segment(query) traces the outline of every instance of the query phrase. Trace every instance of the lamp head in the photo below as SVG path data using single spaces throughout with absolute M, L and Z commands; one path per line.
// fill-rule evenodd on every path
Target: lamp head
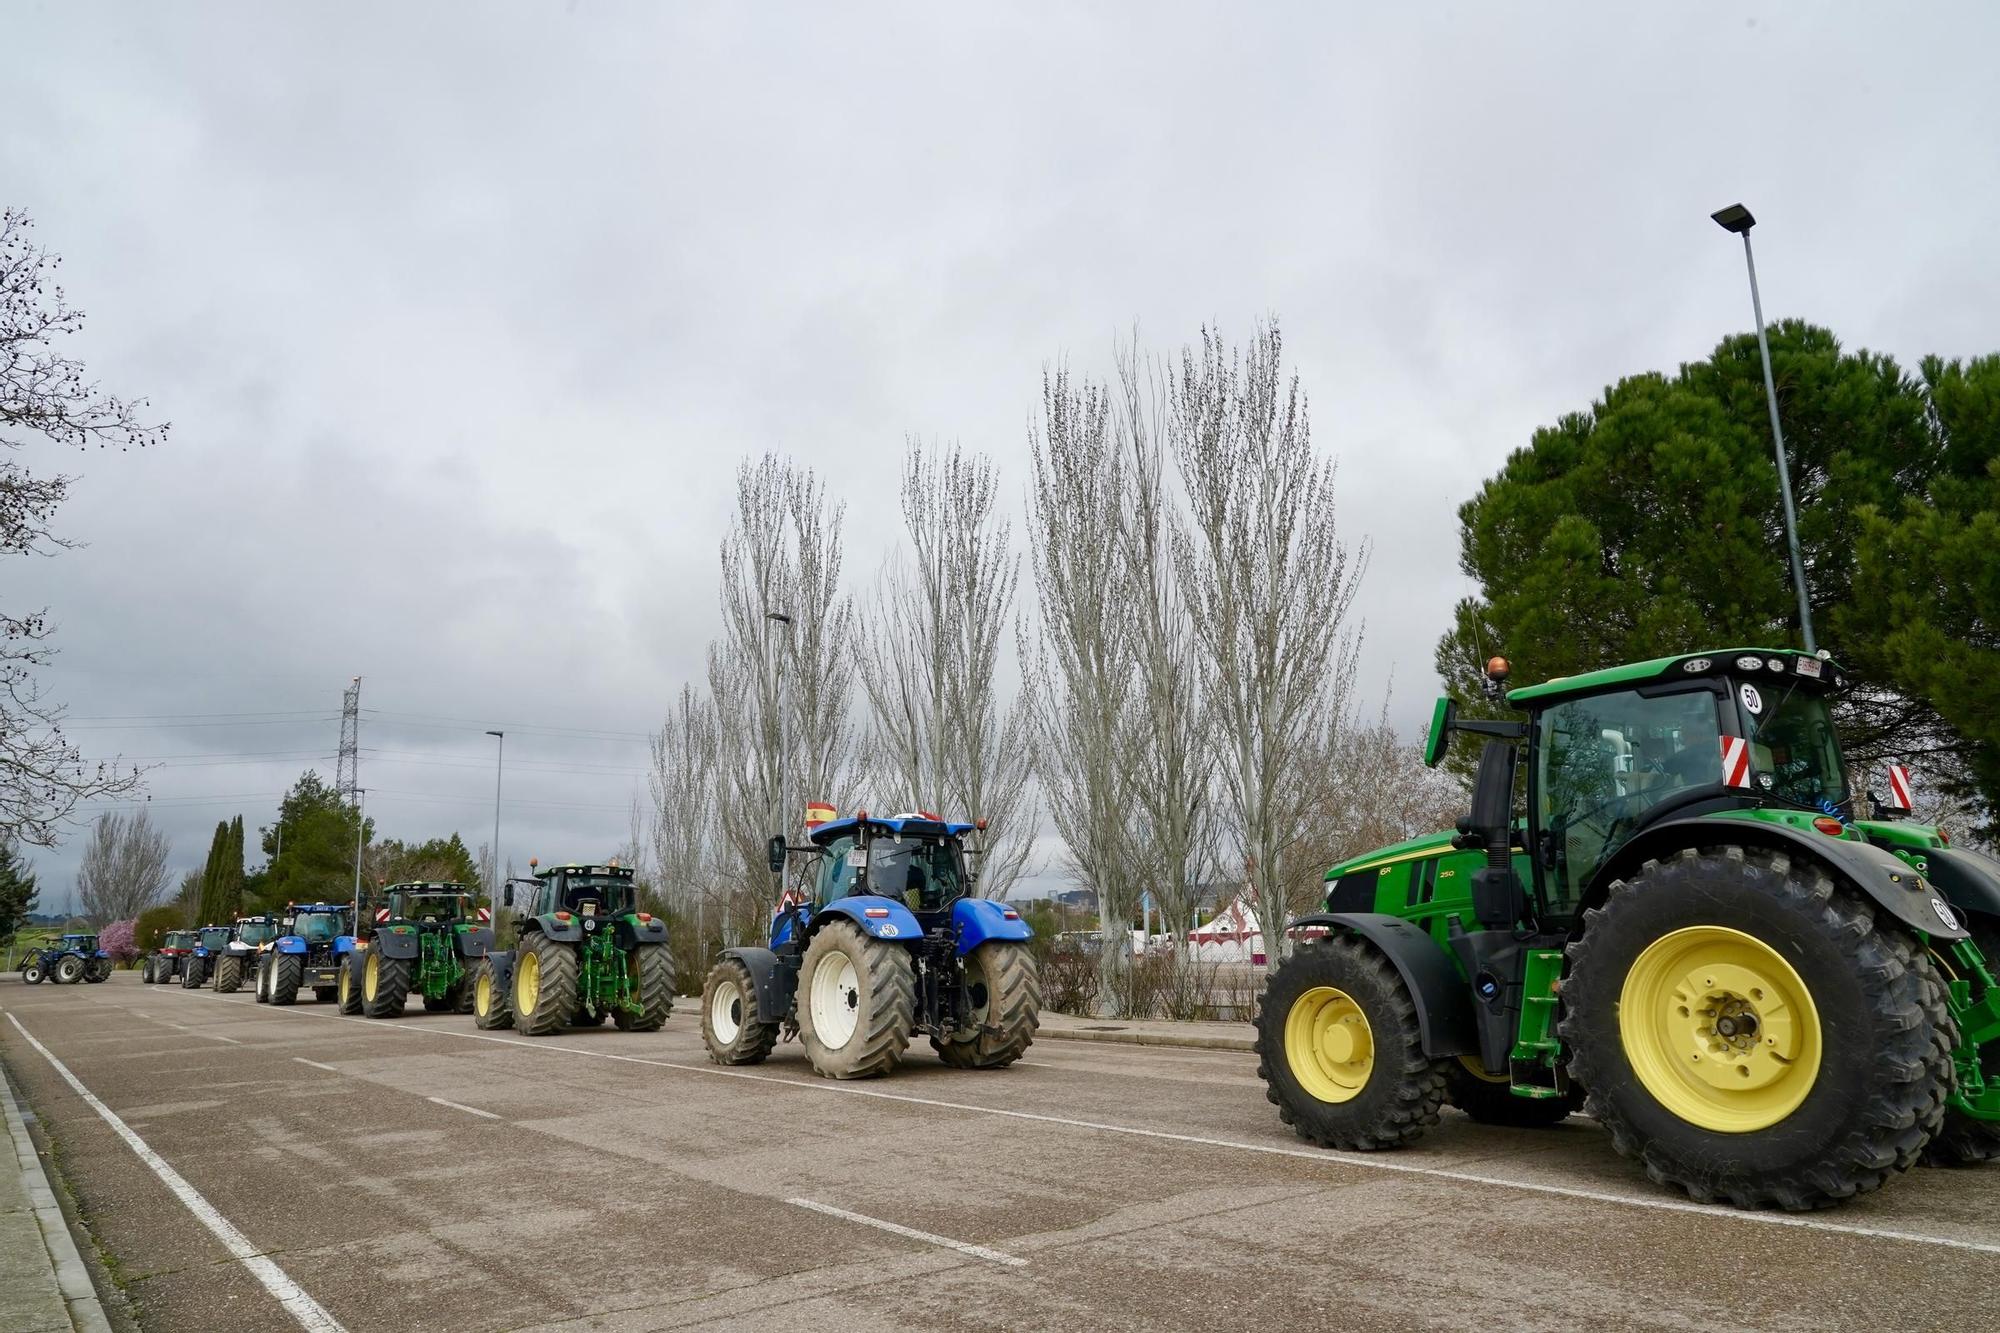
M 1747 208 L 1739 202 L 1717 211 L 1711 215 L 1713 220 L 1727 231 L 1736 234 L 1746 234 L 1755 224 L 1755 218 Z

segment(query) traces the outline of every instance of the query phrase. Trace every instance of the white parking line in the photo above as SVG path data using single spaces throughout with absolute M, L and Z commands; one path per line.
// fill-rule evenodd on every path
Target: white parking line
M 337 1074 L 341 1072 L 335 1067 L 305 1058 L 296 1056 L 291 1058 L 296 1062 L 327 1072 Z
M 311 1297 L 276 1263 L 264 1255 L 187 1181 L 143 1141 L 120 1117 L 97 1098 L 52 1052 L 22 1026 L 16 1016 L 9 1012 L 6 1016 L 24 1039 L 41 1054 L 87 1105 L 101 1117 L 170 1190 L 252 1274 L 266 1290 L 308 1333 L 345 1333 L 343 1326 Z
M 1025 1266 L 1028 1260 L 985 1247 L 918 1230 L 803 1198 L 786 1199 L 789 1204 L 841 1219 L 873 1227 L 907 1238 L 953 1250 L 977 1258 L 1012 1266 Z
M 1295 1159 L 1327 1166 L 1379 1171 L 1644 1210 L 1695 1215 L 1719 1222 L 1780 1226 L 1867 1239 L 1898 1241 L 1977 1253 L 2000 1254 L 2000 1244 L 1829 1221 L 1813 1216 L 1743 1210 L 1668 1198 L 1640 1196 L 1499 1177 L 1388 1160 L 1382 1156 L 1255 1143 L 943 1100 L 862 1087 L 846 1082 L 794 1079 L 772 1074 L 564 1046 L 549 1042 L 410 1024 L 400 1029 L 413 1033 L 484 1041 L 537 1051 L 569 1054 L 703 1075 L 775 1084 L 798 1090 L 868 1098 L 1062 1126 L 1094 1132 Z M 305 1009 L 290 1009 L 293 1015 L 349 1022 L 369 1021 Z M 218 1001 L 242 1003 L 230 997 L 215 996 Z
M 425 1099 L 438 1105 L 457 1110 L 488 1119 L 500 1120 L 502 1117 L 494 1113 L 469 1106 L 435 1096 L 430 1096 Z

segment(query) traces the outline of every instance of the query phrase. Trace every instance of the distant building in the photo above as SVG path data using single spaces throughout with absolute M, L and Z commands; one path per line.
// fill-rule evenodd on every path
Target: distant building
M 1055 892 L 1050 899 L 1059 907 L 1093 913 L 1098 910 L 1097 894 L 1091 889 L 1073 889 Z

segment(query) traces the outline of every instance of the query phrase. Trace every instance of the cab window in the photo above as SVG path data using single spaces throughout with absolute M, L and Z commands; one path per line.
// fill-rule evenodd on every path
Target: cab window
M 856 869 L 850 862 L 857 840 L 851 835 L 837 838 L 828 843 L 820 860 L 818 878 L 815 889 L 815 902 L 821 906 L 846 896 L 852 891 L 856 877 Z
M 1627 690 L 1570 701 L 1548 708 L 1539 719 L 1538 754 L 1539 826 L 1555 839 L 1559 859 L 1550 889 L 1555 906 L 1572 906 L 1595 871 L 1650 810 L 1684 790 L 1718 784 L 1722 779 L 1717 697 L 1707 688 L 1651 697 Z

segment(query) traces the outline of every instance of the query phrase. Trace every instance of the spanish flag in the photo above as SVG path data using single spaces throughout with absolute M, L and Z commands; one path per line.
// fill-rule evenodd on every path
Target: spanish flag
M 837 812 L 831 804 L 823 801 L 814 801 L 807 804 L 804 811 L 804 826 L 808 831 L 831 821 L 836 817 Z

